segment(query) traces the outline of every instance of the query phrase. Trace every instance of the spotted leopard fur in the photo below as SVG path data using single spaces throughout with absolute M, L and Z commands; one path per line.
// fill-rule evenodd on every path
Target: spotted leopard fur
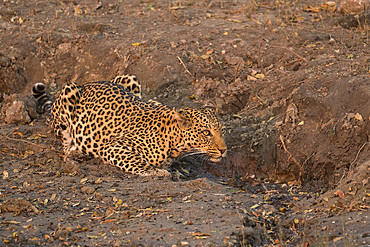
M 51 107 L 43 105 L 45 109 L 51 111 L 50 122 L 57 136 L 63 138 L 64 151 L 67 158 L 73 150 L 97 157 L 128 172 L 144 175 L 169 175 L 165 169 L 173 159 L 185 154 L 199 154 L 204 155 L 214 162 L 220 161 L 226 154 L 227 148 L 223 136 L 223 127 L 217 119 L 213 110 L 209 108 L 199 109 L 182 108 L 178 109 L 173 109 L 159 103 L 150 103 L 143 101 L 128 90 L 121 84 L 105 81 L 100 82 L 93 82 L 80 86 L 73 83 L 66 85 L 59 96 Z M 40 104 L 51 101 L 39 95 L 45 95 L 45 87 L 37 83 L 33 89 L 34 94 Z
M 116 77 L 110 80 L 110 82 L 122 85 L 125 88 L 130 92 L 136 96 L 141 99 L 142 97 L 141 85 L 136 76 L 129 74 L 125 74 Z

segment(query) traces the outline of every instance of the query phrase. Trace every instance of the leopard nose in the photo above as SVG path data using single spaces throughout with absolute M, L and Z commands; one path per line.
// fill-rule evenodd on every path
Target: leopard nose
M 219 149 L 219 150 L 222 156 L 224 153 L 225 153 L 227 149 Z

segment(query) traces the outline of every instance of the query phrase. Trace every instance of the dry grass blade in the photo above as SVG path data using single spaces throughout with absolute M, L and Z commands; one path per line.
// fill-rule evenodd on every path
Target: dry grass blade
M 283 49 L 287 51 L 288 51 L 296 56 L 301 60 L 302 60 L 307 63 L 308 61 L 306 59 L 299 55 L 297 53 L 286 47 L 278 46 L 271 45 L 271 47 Z
M 18 141 L 23 142 L 28 144 L 37 146 L 41 148 L 48 148 L 48 147 L 44 145 L 40 145 L 26 140 L 20 139 L 12 138 L 8 136 L 4 135 L 5 138 L 9 140 L 16 141 Z
M 185 72 L 186 72 L 191 75 L 193 74 L 187 69 L 187 68 L 183 61 L 182 61 L 180 57 L 177 56 L 178 59 L 183 66 L 185 70 Z
M 284 151 L 289 155 L 289 159 L 290 159 L 298 166 L 300 171 L 299 174 L 299 182 L 303 182 L 302 181 L 303 170 L 301 166 L 298 162 L 293 156 L 287 149 L 284 142 L 282 135 L 279 136 L 279 137 L 283 147 Z

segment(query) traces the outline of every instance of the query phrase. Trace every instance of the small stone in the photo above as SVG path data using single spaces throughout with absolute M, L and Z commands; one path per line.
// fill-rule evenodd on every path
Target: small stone
M 30 123 L 31 121 L 31 119 L 26 109 L 24 102 L 17 100 L 16 100 L 8 107 L 10 108 L 6 109 L 5 116 L 5 122 L 9 124 L 16 124 L 20 125 Z
M 263 205 L 262 206 L 263 210 L 267 211 L 265 212 L 269 212 L 276 213 L 278 211 L 273 205 L 265 204 Z
M 99 192 L 98 191 L 95 195 L 96 199 L 102 199 L 103 198 L 103 194 Z
M 95 192 L 95 189 L 93 187 L 87 186 L 85 186 L 81 188 L 82 193 L 89 194 L 91 194 Z

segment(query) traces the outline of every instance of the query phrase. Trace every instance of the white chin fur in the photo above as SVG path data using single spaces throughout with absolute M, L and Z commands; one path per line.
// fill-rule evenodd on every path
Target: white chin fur
M 217 162 L 216 163 L 220 161 L 221 161 L 222 157 L 218 158 L 211 158 L 209 159 L 213 162 Z

